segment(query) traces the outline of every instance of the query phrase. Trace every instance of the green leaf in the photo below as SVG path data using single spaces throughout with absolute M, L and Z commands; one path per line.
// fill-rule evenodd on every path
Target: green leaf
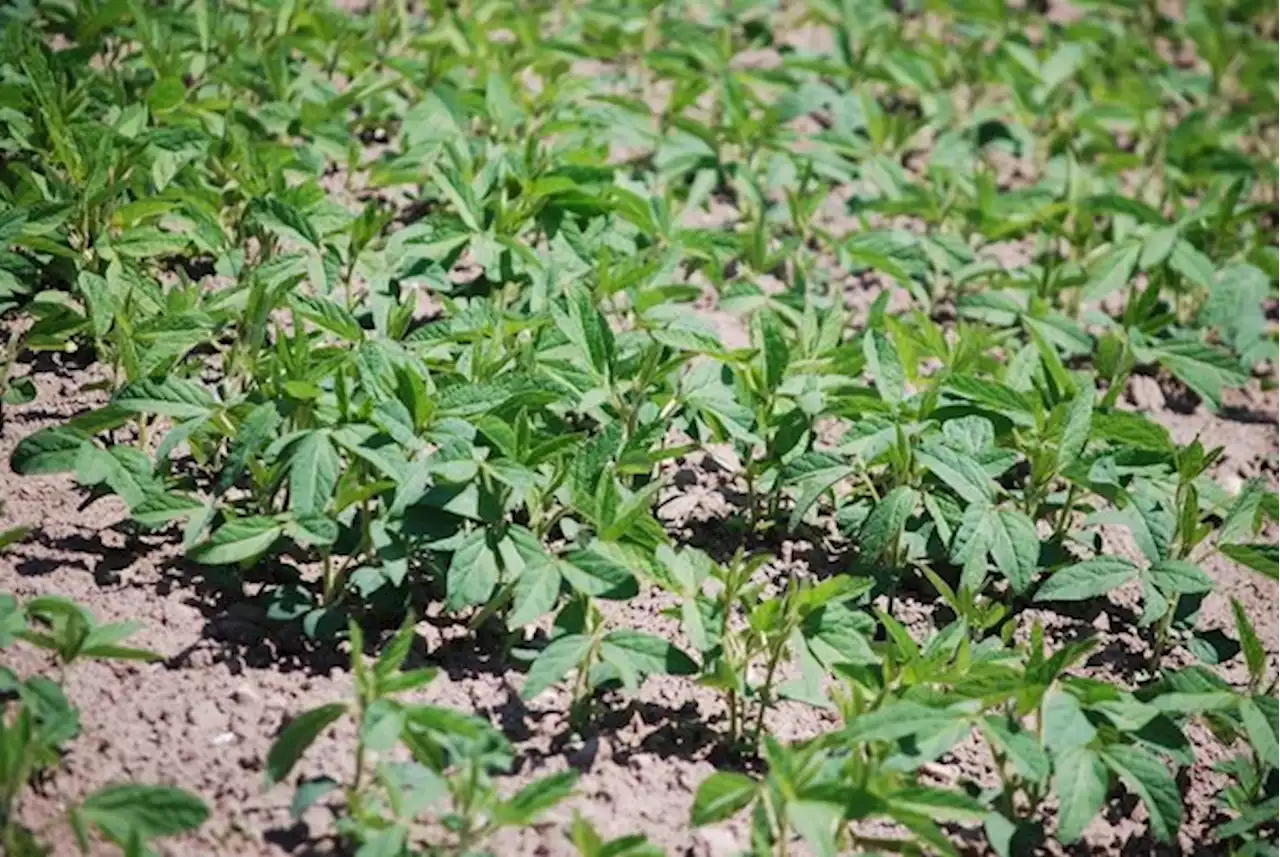
M 982 559 L 986 553 L 990 553 L 1016 593 L 1024 592 L 1033 581 L 1039 558 L 1040 542 L 1034 523 L 1024 514 L 1014 509 L 1002 509 L 975 502 L 966 509 L 953 540 L 951 554 L 952 561 L 963 566 Z
M 1040 783 L 1047 779 L 1050 773 L 1050 761 L 1034 735 L 1021 729 L 1012 729 L 1006 721 L 1000 718 L 988 716 L 979 721 L 981 729 L 993 746 L 1008 760 L 1022 779 L 1035 783 Z
M 803 797 L 788 804 L 788 820 L 799 834 L 808 848 L 808 852 L 816 857 L 836 857 L 837 853 L 836 834 L 843 819 L 844 807 L 827 800 L 811 800 Z
M 654 340 L 672 349 L 721 357 L 725 354 L 725 347 L 712 331 L 702 329 L 692 320 L 675 319 L 672 323 L 655 327 L 649 331 Z
M 1094 435 L 1100 438 L 1122 446 L 1131 446 L 1141 450 L 1163 453 L 1173 451 L 1172 439 L 1166 429 L 1142 415 L 1131 411 L 1094 412 L 1092 419 Z
M 266 779 L 271 784 L 276 784 L 284 781 L 303 754 L 325 729 L 342 717 L 347 707 L 341 703 L 331 703 L 308 711 L 291 720 L 272 744 L 266 759 Z
M 1060 841 L 1070 843 L 1078 840 L 1089 823 L 1103 807 L 1109 787 L 1109 776 L 1106 765 L 1095 751 L 1084 746 L 1068 748 L 1056 754 L 1054 760 L 1054 787 L 1059 803 L 1057 835 Z
M 304 243 L 316 250 L 322 249 L 320 238 L 314 226 L 306 216 L 295 207 L 274 198 L 261 198 L 254 201 L 251 210 L 254 217 L 263 227 L 275 235 Z
M 1128 525 L 1139 548 L 1150 563 L 1158 563 L 1167 558 L 1170 546 L 1173 540 L 1176 523 L 1172 514 L 1159 503 L 1146 497 L 1140 495 L 1132 497 L 1130 503 L 1121 514 L 1122 518 Z
M 524 787 L 510 799 L 499 804 L 494 813 L 495 820 L 500 826 L 521 826 L 530 824 L 541 814 L 571 795 L 580 775 L 575 769 L 556 773 L 542 778 Z
M 553 304 L 552 315 L 558 328 L 582 353 L 589 367 L 600 377 L 609 379 L 613 361 L 614 339 L 608 324 L 593 302 L 591 295 L 586 289 L 578 288 L 573 290 L 567 298 L 564 310 Z
M 1166 843 L 1173 843 L 1182 820 L 1182 796 L 1175 779 L 1160 759 L 1142 748 L 1130 745 L 1113 744 L 1101 751 L 1102 760 L 1118 775 L 1128 788 L 1140 797 L 1148 810 L 1151 828 L 1157 839 Z
M 1260 510 L 1268 492 L 1265 483 L 1260 479 L 1255 478 L 1247 481 L 1241 488 L 1228 510 L 1217 534 L 1220 543 L 1232 543 L 1244 541 L 1254 536 Z
M 267 552 L 283 532 L 283 526 L 272 518 L 262 517 L 249 517 L 229 520 L 216 530 L 207 541 L 191 548 L 188 555 L 197 562 L 209 565 L 233 564 L 255 558 Z
M 915 508 L 919 497 L 918 492 L 907 486 L 898 486 L 883 497 L 871 511 L 861 529 L 858 541 L 862 556 L 869 559 L 878 558 L 892 545 L 896 543 L 902 530 Z
M 77 286 L 85 297 L 93 335 L 99 339 L 106 335 L 111 326 L 117 308 L 115 294 L 106 278 L 86 270 L 82 270 L 77 279 Z
M 896 347 L 891 339 L 879 330 L 869 330 L 863 340 L 863 351 L 867 364 L 867 370 L 871 375 L 877 391 L 885 402 L 892 406 L 900 403 L 905 396 L 906 374 Z
M 983 803 L 959 791 L 921 786 L 912 786 L 900 789 L 888 796 L 888 800 L 896 807 L 931 817 L 939 821 L 980 821 L 990 812 Z
M 793 531 L 799 526 L 805 514 L 821 496 L 837 482 L 854 474 L 854 468 L 843 465 L 813 471 L 804 476 L 799 483 L 801 491 L 795 501 L 788 522 L 788 529 Z
M 1239 704 L 1239 712 L 1247 735 L 1260 760 L 1267 760 L 1271 764 L 1275 764 L 1274 760 L 1280 757 L 1280 744 L 1277 739 L 1277 732 L 1274 720 L 1274 699 L 1265 697 L 1243 699 Z M 1259 704 L 1259 700 L 1271 703 L 1273 718 L 1268 718 Z
M 382 828 L 370 834 L 365 834 L 360 848 L 355 851 L 353 857 L 399 857 L 405 853 L 405 846 L 408 835 L 408 829 L 403 824 Z
M 173 521 L 188 517 L 203 508 L 204 504 L 195 498 L 174 492 L 166 492 L 149 496 L 130 510 L 130 516 L 136 521 L 146 527 L 160 527 Z
M 223 493 L 232 487 L 248 465 L 251 460 L 267 448 L 281 421 L 280 416 L 274 404 L 267 402 L 255 406 L 241 421 L 222 470 L 215 485 L 216 493 Z
M 642 674 L 692 675 L 698 672 L 698 666 L 690 657 L 670 642 L 660 637 L 636 631 L 623 629 L 610 632 L 603 640 L 603 646 L 614 649 Z
M 305 781 L 298 784 L 290 804 L 290 818 L 296 821 L 301 819 L 307 810 L 323 797 L 341 788 L 341 784 L 332 778 L 326 777 L 320 777 L 315 779 Z
M 10 465 L 18 475 L 41 475 L 74 471 L 82 447 L 89 442 L 82 433 L 64 426 L 42 429 L 20 441 L 11 456 Z
M 1267 666 L 1267 655 L 1265 649 L 1241 603 L 1237 599 L 1231 598 L 1231 604 L 1238 636 L 1251 679 L 1255 686 L 1265 677 Z
M 187 420 L 209 415 L 217 407 L 217 403 L 205 388 L 194 382 L 175 377 L 148 379 L 129 384 L 119 390 L 113 398 L 113 404 L 135 412 L 161 415 L 181 420 Z
M 1017 424 L 1030 426 L 1035 423 L 1029 400 L 1017 391 L 1000 383 L 967 375 L 955 375 L 947 379 L 947 390 L 1008 418 Z
M 120 256 L 135 259 L 147 259 L 162 256 L 181 254 L 189 245 L 189 236 L 165 231 L 153 226 L 145 225 L 129 228 L 109 241 L 109 248 Z
M 163 77 L 156 81 L 149 91 L 147 98 L 147 103 L 151 110 L 157 113 L 162 113 L 172 111 L 184 102 L 186 89 L 181 79 L 177 77 Z
M 446 607 L 452 611 L 484 603 L 489 599 L 499 579 L 500 574 L 499 559 L 489 543 L 486 529 L 476 528 L 467 534 L 452 556 L 446 577 Z
M 1214 265 L 1211 259 L 1199 250 L 1191 242 L 1181 239 L 1176 242 L 1168 259 L 1170 266 L 1195 286 L 1205 289 L 1211 289 L 1214 284 Z
M 1241 387 L 1250 379 L 1234 357 L 1225 351 L 1196 340 L 1181 339 L 1168 341 L 1151 348 L 1135 349 L 1135 353 L 1144 358 L 1152 356 L 1209 403 L 1214 410 L 1221 409 L 1223 387 Z
M 783 381 L 790 358 L 790 353 L 781 323 L 776 314 L 771 312 L 762 312 L 755 316 L 763 361 L 765 385 L 768 390 L 776 390 Z
M 163 656 L 155 652 L 142 649 L 117 645 L 136 632 L 142 626 L 135 622 L 102 624 L 92 629 L 83 640 L 80 656 L 108 659 L 133 660 L 152 662 L 163 660 Z
M 1265 543 L 1255 543 L 1253 544 L 1242 544 L 1220 545 L 1221 552 L 1229 558 L 1240 564 L 1275 580 L 1280 566 L 1280 550 L 1275 544 Z
M 1180 560 L 1165 560 L 1152 565 L 1146 572 L 1153 585 L 1163 593 L 1170 594 L 1194 594 L 1210 592 L 1213 588 L 1213 581 L 1195 564 Z
M 119 844 L 135 836 L 144 841 L 157 837 L 174 835 L 198 828 L 210 816 L 207 807 L 199 798 L 179 789 L 165 786 L 128 784 L 107 786 L 88 796 L 80 805 L 79 812 L 82 818 L 98 826 L 110 838 Z
M 32 527 L 21 526 L 9 528 L 4 530 L 0 530 L 0 552 L 24 540 L 32 531 Z
M 1102 258 L 1101 262 L 1091 271 L 1091 276 L 1085 290 L 1085 299 L 1091 301 L 1099 301 L 1124 287 L 1128 282 L 1138 262 L 1142 249 L 1140 244 L 1128 244 L 1114 249 Z
M 1020 594 L 1026 591 L 1033 581 L 1039 558 L 1040 544 L 1035 525 L 1027 515 L 1014 509 L 1000 509 L 995 514 L 992 529 L 991 553 L 997 566 L 1005 575 L 1015 593 Z
M 26 617 L 14 596 L 6 593 L 0 593 L 0 648 L 5 648 L 11 645 L 19 634 L 27 628 Z
M 605 541 L 617 541 L 626 535 L 653 507 L 654 499 L 665 484 L 662 480 L 655 479 L 654 481 L 626 497 L 616 510 L 610 521 L 601 521 L 603 528 L 599 536 Z
M 956 720 L 958 716 L 951 712 L 922 705 L 918 703 L 905 700 L 891 703 L 877 710 L 854 718 L 841 734 L 843 738 L 851 743 L 893 741 L 947 726 Z
M 549 687 L 562 679 L 573 669 L 578 666 L 592 645 L 591 636 L 574 634 L 560 637 L 548 644 L 538 655 L 529 668 L 525 682 L 520 691 L 521 699 L 528 700 L 533 698 Z
M 991 479 L 984 470 L 979 462 L 968 456 L 939 445 L 934 445 L 917 451 L 916 456 L 920 463 L 967 502 L 973 504 L 985 504 L 990 502 L 994 495 L 994 487 Z
M 511 629 L 522 627 L 536 620 L 553 609 L 559 595 L 562 579 L 555 563 L 546 560 L 528 563 L 521 572 L 513 590 L 511 609 L 506 618 L 507 627 Z
M 700 783 L 694 797 L 691 814 L 692 824 L 698 827 L 723 821 L 732 817 L 746 807 L 755 799 L 758 789 L 757 783 L 746 775 L 730 772 L 716 772 Z
M 319 516 L 323 513 L 332 496 L 338 481 L 341 461 L 326 431 L 319 430 L 309 432 L 299 441 L 293 445 L 289 465 L 290 510 L 300 517 Z
M 874 623 L 862 612 L 853 610 L 839 603 L 827 603 L 805 616 L 801 629 L 803 636 L 819 661 L 828 667 L 836 663 L 877 664 L 880 660 L 869 644 L 868 637 L 874 630 Z
M 681 380 L 681 396 L 690 408 L 714 419 L 713 426 L 717 425 L 734 440 L 743 443 L 754 444 L 762 442 L 751 430 L 754 419 L 752 411 L 738 400 L 732 387 L 726 384 L 721 376 L 724 367 L 711 361 L 703 361 L 694 365 Z
M 1151 231 L 1144 240 L 1141 246 L 1141 253 L 1138 264 L 1141 269 L 1145 271 L 1164 262 L 1172 251 L 1175 243 L 1178 238 L 1178 230 L 1176 226 L 1168 226 Z
M 319 296 L 293 295 L 290 299 L 298 313 L 309 321 L 349 342 L 359 342 L 364 339 L 364 331 L 355 317 L 344 307 L 331 300 Z
M 482 213 L 478 208 L 469 187 L 455 168 L 443 169 L 435 164 L 428 166 L 428 174 L 440 191 L 450 203 L 455 213 L 471 232 L 481 232 Z
M 152 470 L 152 463 L 144 452 L 129 446 L 113 446 L 104 451 L 95 446 L 87 444 L 81 448 L 75 471 L 77 480 L 84 485 L 105 484 L 132 508 L 141 504 L 150 495 L 160 490 L 160 484 Z
M 566 556 L 566 562 L 560 566 L 561 573 L 574 589 L 592 597 L 620 600 L 632 598 L 639 592 L 639 586 L 624 548 L 615 544 L 596 540 L 586 548 L 575 551 Z
M 1118 557 L 1097 557 L 1053 572 L 1036 593 L 1034 601 L 1078 601 L 1100 596 L 1138 577 L 1139 571 L 1132 563 Z
M 30 377 L 18 377 L 10 380 L 7 388 L 0 395 L 0 404 L 13 405 L 23 405 L 34 401 L 37 395 L 37 390 L 33 381 Z
M 1046 748 L 1056 757 L 1068 750 L 1086 746 L 1094 739 L 1097 731 L 1084 712 L 1078 700 L 1072 694 L 1059 690 L 1050 690 L 1043 705 L 1043 724 L 1042 731 Z
M 1272 278 L 1255 266 L 1247 264 L 1233 264 L 1224 268 L 1208 286 L 1209 290 L 1208 300 L 1202 304 L 1198 321 L 1202 327 L 1215 328 L 1220 338 L 1240 357 L 1242 366 L 1253 365 L 1267 356 L 1274 341 L 1268 332 L 1269 326 L 1265 313 L 1258 312 L 1257 308 L 1273 294 Z
M 1057 468 L 1059 473 L 1063 472 L 1081 457 L 1089 440 L 1094 404 L 1094 390 L 1091 384 L 1082 386 L 1069 408 L 1067 421 L 1057 453 Z

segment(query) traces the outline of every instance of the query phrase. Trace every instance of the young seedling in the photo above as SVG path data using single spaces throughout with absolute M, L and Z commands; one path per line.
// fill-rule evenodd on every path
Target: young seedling
M 48 595 L 21 604 L 11 594 L 0 594 L 0 649 L 20 641 L 52 653 L 56 669 L 56 679 L 38 675 L 22 678 L 9 668 L 0 666 L 0 844 L 6 856 L 39 857 L 48 853 L 48 828 L 30 830 L 20 822 L 22 797 L 41 775 L 57 767 L 70 741 L 80 734 L 80 712 L 67 698 L 64 690 L 69 670 L 86 660 L 161 661 L 159 654 L 121 644 L 140 627 L 133 623 L 97 624 L 87 610 L 69 600 Z M 209 817 L 208 809 L 199 798 L 179 788 L 122 783 L 104 786 L 68 808 L 65 820 L 81 853 L 89 855 L 98 836 L 130 857 L 147 853 L 146 845 L 156 839 L 197 829 Z
M 772 557 L 760 553 L 749 557 L 739 551 L 726 566 L 715 563 L 701 551 L 688 547 L 678 552 L 664 548 L 657 551 L 659 583 L 682 599 L 680 606 L 668 612 L 680 620 L 682 630 L 703 656 L 699 681 L 722 693 L 727 717 L 727 743 L 756 753 L 765 734 L 767 715 L 783 697 L 817 705 L 827 705 L 820 676 L 835 664 L 873 662 L 874 656 L 864 635 L 873 630 L 871 619 L 850 606 L 872 586 L 870 581 L 841 576 L 819 583 L 789 578 L 782 593 L 772 597 L 760 580 L 762 570 Z M 800 679 L 782 685 L 781 678 L 797 661 L 802 669 Z
M 500 828 L 526 826 L 571 793 L 578 775 L 573 770 L 541 778 L 508 798 L 502 798 L 494 778 L 511 766 L 512 755 L 506 740 L 485 721 L 448 708 L 412 701 L 405 696 L 426 687 L 436 676 L 435 668 L 402 669 L 416 638 L 413 621 L 409 617 L 372 663 L 365 658 L 361 628 L 353 623 L 349 627 L 354 696 L 351 701 L 330 703 L 299 714 L 280 732 L 267 755 L 266 776 L 269 784 L 285 782 L 309 746 L 342 718 L 353 719 L 356 730 L 353 772 L 344 784 L 326 776 L 299 782 L 291 808 L 295 817 L 330 794 L 338 796 L 337 825 L 342 835 L 357 847 L 392 854 L 406 854 L 425 846 L 430 854 L 471 854 Z M 412 761 L 397 761 L 396 748 L 406 749 Z
M 661 637 L 628 629 L 609 629 L 602 614 L 588 596 L 578 596 L 570 601 L 556 617 L 554 634 L 532 661 L 520 693 L 523 699 L 532 699 L 571 674 L 570 722 L 579 728 L 591 719 L 593 701 L 599 690 L 620 685 L 626 692 L 634 694 L 645 677 L 651 675 L 691 675 L 697 672 L 698 665 L 678 647 Z

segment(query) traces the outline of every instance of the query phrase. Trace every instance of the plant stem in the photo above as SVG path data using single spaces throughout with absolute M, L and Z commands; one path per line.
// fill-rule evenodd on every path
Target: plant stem
M 1166 650 L 1172 622 L 1177 606 L 1177 597 L 1174 595 L 1174 599 L 1157 624 L 1153 646 L 1150 668 L 1153 672 L 1158 670 Z
M 739 724 L 737 721 L 737 693 L 736 689 L 731 688 L 728 692 L 728 739 L 733 743 L 737 743 Z
M 754 750 L 758 750 L 766 713 L 771 704 L 772 686 L 777 668 L 782 652 L 785 648 L 785 636 L 780 636 L 780 641 L 773 646 L 766 671 L 765 681 L 761 689 L 759 709 L 755 726 L 753 733 L 752 746 Z
M 1067 497 L 1061 510 L 1053 534 L 1053 541 L 1060 541 L 1070 520 L 1071 512 L 1074 506 L 1078 491 L 1077 485 L 1073 483 L 1069 486 Z

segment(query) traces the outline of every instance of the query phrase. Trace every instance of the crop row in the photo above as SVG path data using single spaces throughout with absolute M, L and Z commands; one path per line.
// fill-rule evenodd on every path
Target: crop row
M 1184 812 L 1175 773 L 1196 761 L 1184 728 L 1196 719 L 1233 747 L 1221 840 L 1244 854 L 1275 853 L 1277 710 L 1275 671 L 1244 609 L 1235 603 L 1236 639 L 1197 627 L 1215 555 L 1275 578 L 1277 497 L 1262 477 L 1227 490 L 1211 478 L 1222 449 L 1181 442 L 1121 398 L 1134 376 L 1153 376 L 1213 408 L 1274 366 L 1275 336 L 1260 307 L 1275 296 L 1274 54 L 1261 34 L 1275 19 L 1203 2 L 1177 22 L 1148 5 L 1102 4 L 1074 25 L 988 3 L 903 13 L 875 4 L 754 5 L 428 3 L 421 15 L 393 2 L 353 17 L 310 2 L 227 4 L 198 0 L 179 10 L 134 3 L 22 7 L 9 15 L 0 57 L 0 308 L 9 318 L 0 394 L 8 406 L 35 398 L 35 376 L 12 371 L 28 352 L 88 351 L 100 375 L 101 405 L 22 438 L 10 460 L 18 475 L 69 474 L 93 497 L 116 495 L 138 528 L 175 533 L 191 561 L 224 569 L 233 590 L 252 572 L 271 620 L 350 651 L 355 696 L 295 716 L 266 759 L 269 780 L 285 782 L 306 747 L 344 716 L 358 723 L 352 780 L 303 783 L 294 808 L 341 795 L 340 831 L 363 855 L 473 851 L 500 827 L 524 825 L 572 792 L 573 775 L 554 775 L 504 799 L 495 779 L 511 762 L 509 743 L 482 720 L 420 701 L 431 669 L 404 670 L 416 608 L 427 602 L 522 646 L 525 698 L 567 686 L 577 729 L 656 673 L 685 676 L 722 697 L 721 742 L 763 773 L 722 770 L 700 786 L 691 821 L 705 825 L 747 812 L 754 852 L 783 854 L 797 836 L 817 855 L 857 849 L 954 852 L 945 824 L 981 825 L 994 852 L 1007 856 L 1049 835 L 1073 843 L 1119 788 L 1141 799 L 1154 837 L 1173 842 Z M 0 821 L 11 853 L 41 853 L 15 814 L 21 790 L 76 732 L 74 710 L 52 681 L 5 674 Z M 1081 675 L 1095 642 L 1051 643 L 1035 615 L 1121 590 L 1137 593 L 1148 664 L 1130 687 Z M 677 542 L 659 512 L 679 467 L 708 449 L 731 461 L 742 504 L 723 525 L 736 550 L 719 557 Z M 69 818 L 82 844 L 90 825 L 130 853 L 204 819 L 198 803 L 171 790 L 127 785 L 87 798 Z M 55 651 L 61 669 L 82 657 L 146 657 L 71 603 L 49 598 L 4 605 L 0 634 Z M 972 792 L 930 784 L 921 768 L 976 734 L 1001 785 Z M 838 546 L 842 574 L 779 577 L 767 549 L 800 532 Z M 788 746 L 768 735 L 766 714 L 783 699 L 836 707 L 843 726 Z M 661 590 L 678 633 L 669 639 L 624 626 L 612 604 Z M 922 587 L 949 610 L 949 622 L 924 640 L 895 613 L 899 594 Z M 571 833 L 584 855 L 649 854 L 639 838 L 603 844 L 583 821 Z M 1130 560 L 1103 545 L 1101 526 L 1123 527 L 1137 549 Z M 1212 668 L 1239 656 L 1249 679 L 1233 686 Z M 849 300 L 850 282 L 881 286 L 868 306 Z M 1191 71 L 1165 60 L 1160 46 L 1199 57 Z M 869 819 L 891 821 L 900 837 L 866 836 Z M 787 41 L 799 31 L 821 33 L 816 50 Z

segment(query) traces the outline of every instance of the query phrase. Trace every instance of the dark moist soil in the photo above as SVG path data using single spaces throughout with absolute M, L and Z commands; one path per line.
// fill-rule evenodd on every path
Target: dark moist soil
M 81 708 L 83 729 L 60 768 L 23 803 L 22 820 L 36 828 L 54 821 L 67 805 L 106 783 L 128 781 L 175 784 L 199 794 L 211 805 L 212 818 L 196 835 L 162 844 L 164 854 L 237 856 L 338 853 L 325 807 L 312 808 L 299 823 L 289 817 L 292 786 L 264 787 L 263 760 L 281 725 L 309 707 L 345 698 L 351 682 L 341 652 L 316 652 L 272 629 L 259 608 L 218 588 L 207 569 L 183 561 L 176 534 L 139 534 L 125 522 L 124 507 L 113 497 L 86 503 L 86 493 L 67 476 L 18 477 L 7 462 L 22 437 L 102 403 L 102 393 L 84 391 L 98 379 L 97 371 L 59 355 L 19 369 L 33 376 L 40 394 L 32 404 L 11 410 L 0 433 L 0 527 L 31 526 L 29 538 L 0 555 L 0 588 L 23 599 L 48 594 L 70 596 L 105 621 L 138 621 L 136 643 L 163 654 L 161 663 L 91 662 L 76 666 L 69 676 L 68 696 Z M 741 822 L 695 831 L 687 822 L 697 784 L 717 767 L 736 765 L 716 748 L 724 713 L 715 695 L 683 678 L 651 678 L 635 699 L 613 697 L 586 736 L 569 738 L 566 693 L 555 689 L 526 704 L 518 698 L 521 671 L 453 619 L 431 608 L 419 625 L 418 662 L 440 666 L 441 676 L 424 692 L 427 700 L 483 715 L 508 734 L 517 756 L 509 788 L 572 766 L 582 774 L 576 795 L 531 829 L 502 835 L 491 845 L 497 855 L 573 854 L 563 831 L 579 811 L 609 837 L 640 831 L 672 855 L 730 855 L 747 845 Z M 1159 379 L 1139 378 L 1127 393 L 1128 406 L 1147 411 L 1182 443 L 1196 437 L 1227 450 L 1214 475 L 1229 487 L 1256 475 L 1276 486 L 1277 394 L 1252 387 L 1231 395 L 1221 415 L 1188 403 Z M 698 453 L 678 464 L 660 512 L 676 540 L 717 552 L 733 541 L 729 519 L 738 490 L 722 456 Z M 1131 686 L 1141 679 L 1147 644 L 1134 627 L 1137 593 L 1121 591 L 1109 600 L 1068 613 L 1041 611 L 1026 616 L 1026 625 L 1039 618 L 1054 643 L 1096 633 L 1101 643 L 1082 671 Z M 1233 633 L 1229 598 L 1242 601 L 1274 661 L 1278 637 L 1276 585 L 1215 556 L 1204 563 L 1219 587 L 1207 600 L 1200 624 Z M 1190 729 L 1198 760 L 1181 781 L 1186 819 L 1180 837 L 1181 853 L 1216 853 L 1207 833 L 1219 816 L 1211 798 L 1224 782 L 1210 767 L 1227 753 L 1203 729 Z M 1112 801 L 1073 854 L 1163 854 L 1148 837 L 1142 804 L 1127 796 Z M 841 569 L 838 548 L 819 540 L 776 543 L 770 574 L 824 574 Z M 343 776 L 351 766 L 352 733 L 340 728 L 316 743 L 300 765 L 300 776 Z M 979 743 L 971 741 L 929 768 L 926 776 L 943 784 L 989 777 L 989 761 Z M 835 724 L 833 713 L 784 702 L 767 723 L 782 740 L 809 737 Z M 613 622 L 678 636 L 659 593 L 620 605 Z M 899 602 L 899 615 L 921 637 L 943 621 L 924 594 Z M 7 664 L 25 675 L 48 668 L 48 659 L 26 646 L 5 650 Z M 1121 555 L 1136 555 L 1126 530 L 1105 530 L 1105 547 Z M 981 833 L 954 830 L 959 845 L 981 854 Z M 74 853 L 69 836 L 54 834 L 55 855 Z M 1221 671 L 1238 682 L 1244 672 L 1238 658 Z

